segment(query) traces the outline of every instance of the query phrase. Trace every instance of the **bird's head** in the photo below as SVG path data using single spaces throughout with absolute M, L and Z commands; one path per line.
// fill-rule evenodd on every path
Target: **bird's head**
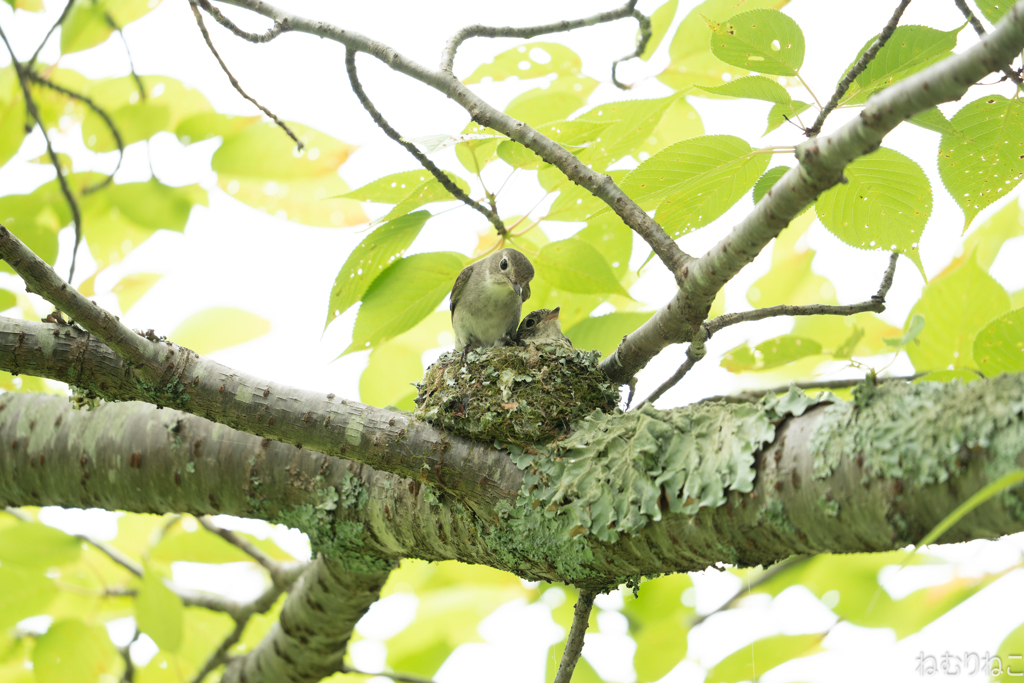
M 515 249 L 505 248 L 491 257 L 499 275 L 507 281 L 509 285 L 524 302 L 529 299 L 531 293 L 529 285 L 534 276 L 534 269 L 527 257 Z

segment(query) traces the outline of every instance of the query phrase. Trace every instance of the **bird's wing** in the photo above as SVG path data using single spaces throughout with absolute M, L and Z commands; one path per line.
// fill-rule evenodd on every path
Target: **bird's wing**
M 531 295 L 531 291 L 529 283 L 528 283 L 523 286 L 521 294 L 521 298 L 522 302 L 527 301 Z
M 471 264 L 462 270 L 456 280 L 451 292 L 450 299 L 450 311 L 453 317 L 458 302 L 465 288 L 466 284 L 469 280 L 473 269 L 476 264 Z

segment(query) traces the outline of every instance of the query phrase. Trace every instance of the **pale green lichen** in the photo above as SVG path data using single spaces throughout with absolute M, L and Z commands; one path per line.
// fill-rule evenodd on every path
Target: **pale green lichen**
M 777 499 L 773 499 L 763 508 L 763 516 L 765 521 L 770 525 L 778 529 L 787 534 L 794 535 L 798 532 L 785 512 L 785 507 L 781 500 Z
M 817 501 L 818 506 L 826 516 L 837 518 L 840 512 L 840 506 L 838 501 L 833 500 L 830 494 L 822 494 Z
M 915 487 L 944 482 L 961 469 L 972 449 L 985 449 L 989 455 L 984 469 L 992 480 L 1017 467 L 1016 460 L 1024 445 L 1024 381 L 1019 375 L 1004 375 L 988 381 L 957 384 L 931 382 L 912 384 L 888 383 L 873 387 L 869 397 L 858 403 L 838 403 L 827 408 L 809 441 L 809 448 L 814 460 L 813 477 L 820 479 L 831 475 L 843 457 L 862 457 L 865 478 L 898 478 Z
M 339 501 L 343 507 L 359 510 L 363 509 L 369 500 L 369 495 L 363 480 L 355 475 L 350 471 L 346 471 L 342 476 L 339 494 Z

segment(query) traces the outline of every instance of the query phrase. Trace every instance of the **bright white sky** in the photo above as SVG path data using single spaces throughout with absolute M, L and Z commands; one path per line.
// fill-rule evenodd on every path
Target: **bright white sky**
M 349 344 L 354 308 L 321 335 L 331 283 L 349 251 L 365 236 L 365 228 L 327 230 L 285 222 L 240 204 L 218 190 L 208 162 L 216 141 L 182 147 L 171 134 L 160 134 L 151 145 L 154 172 L 165 184 L 201 183 L 210 190 L 210 208 L 195 208 L 185 234 L 160 233 L 98 278 L 97 291 L 104 291 L 130 272 L 168 273 L 125 317 L 127 325 L 166 333 L 200 307 L 223 305 L 247 308 L 273 321 L 273 332 L 255 342 L 214 354 L 223 363 L 282 382 L 358 399 L 358 377 L 367 360 L 364 352 L 331 362 Z M 348 90 L 340 45 L 292 33 L 261 47 L 244 43 L 208 20 L 215 44 L 247 92 L 283 118 L 304 122 L 360 148 L 340 170 L 352 188 L 392 172 L 416 168 L 414 160 L 378 130 Z M 764 680 L 905 681 L 912 675 L 916 654 L 993 650 L 1020 616 L 995 604 L 1024 591 L 1024 579 L 1015 572 L 920 634 L 896 644 L 878 632 L 839 626 L 824 643 L 833 650 L 807 669 L 804 665 L 768 675 Z M 436 65 L 446 37 L 465 24 L 527 25 L 580 16 L 617 6 L 613 3 L 520 0 L 514 4 L 486 2 L 353 2 L 278 0 L 293 12 L 329 21 L 383 41 L 423 64 Z M 251 115 L 254 108 L 233 91 L 204 44 L 185 0 L 170 0 L 125 30 L 138 73 L 170 75 L 201 90 L 219 111 Z M 894 0 L 845 3 L 797 0 L 785 9 L 802 27 L 808 47 L 802 75 L 823 101 L 861 46 L 884 25 L 896 4 Z M 523 656 L 524 636 L 547 643 L 558 636 L 543 610 L 511 606 L 491 619 L 484 634 L 499 650 L 468 646 L 442 668 L 437 681 L 479 680 L 479 667 L 489 660 L 508 664 L 487 670 L 489 680 L 537 680 L 544 655 Z M 364 54 L 358 58 L 364 87 L 386 117 L 407 138 L 460 132 L 469 118 L 461 109 L 432 90 L 395 74 Z M 798 591 L 771 604 L 759 603 L 727 620 L 711 620 L 691 634 L 690 653 L 705 665 L 712 664 L 741 642 L 772 633 L 828 627 L 831 613 Z M 903 125 L 885 144 L 916 159 L 933 180 L 934 210 L 920 250 L 929 275 L 942 270 L 959 245 L 961 214 L 938 181 L 934 163 L 938 134 Z M 808 245 L 819 251 L 814 270 L 831 278 L 843 303 L 863 300 L 875 291 L 888 256 L 843 247 L 817 223 L 809 232 Z M 788 329 L 786 321 L 766 321 L 724 330 L 711 342 L 709 358 L 658 403 L 665 408 L 742 386 L 711 357 L 751 337 L 760 340 Z M 756 146 L 793 145 L 801 140 L 799 131 L 786 125 L 762 140 L 768 105 L 691 98 L 708 132 L 739 135 Z M 622 94 L 608 83 L 610 61 L 632 50 L 636 22 L 625 21 L 557 37 L 582 55 L 585 73 L 603 82 L 591 102 L 618 99 Z M 936 577 L 921 568 L 906 568 L 892 585 L 895 592 L 950 578 L 952 572 L 991 571 L 1018 561 L 1021 553 L 1013 543 L 976 542 L 945 551 L 964 561 Z M 453 249 L 469 253 L 486 221 L 474 212 L 462 207 L 432 221 L 411 250 Z M 631 681 L 622 622 L 608 616 L 587 655 L 612 680 Z M 45 15 L 13 14 L 0 2 L 0 21 L 21 59 L 28 57 L 64 5 L 50 0 Z M 16 158 L 0 170 L 2 194 L 26 192 L 53 176 L 49 167 L 18 163 L 45 153 L 42 137 L 33 132 Z M 60 63 L 93 78 L 128 73 L 124 47 L 115 37 L 98 48 L 69 56 Z M 673 28 L 653 60 L 624 65 L 620 79 L 639 83 L 630 97 L 658 97 L 670 91 L 652 77 L 664 68 Z M 924 284 L 913 266 L 901 259 L 885 318 L 900 327 Z M 903 24 L 923 23 L 948 31 L 964 22 L 951 1 L 917 0 L 907 9 Z M 461 47 L 455 73 L 465 78 L 477 64 L 514 45 L 516 41 L 473 39 Z M 686 252 L 701 254 L 752 206 L 747 198 L 718 222 L 680 241 Z M 113 155 L 91 156 L 76 130 L 55 137 L 56 147 L 73 155 L 77 170 L 113 168 Z M 673 290 L 670 276 L 652 265 L 631 293 L 653 308 L 665 303 Z M 524 214 L 540 198 L 525 174 L 507 186 L 498 203 L 504 215 Z M 991 272 L 1011 291 L 1024 287 L 1020 240 L 1006 246 Z M 640 377 L 637 396 L 644 397 L 685 358 L 682 347 L 665 351 Z M 765 253 L 727 288 L 729 310 L 746 309 L 745 289 L 769 267 Z M 116 181 L 140 181 L 150 177 L 145 144 L 130 146 Z M 716 597 L 734 590 L 729 576 L 715 572 L 700 581 L 699 601 L 712 609 Z M 499 108 L 533 82 L 479 85 L 481 93 Z M 368 670 L 380 667 L 380 648 L 370 644 L 355 652 Z M 702 681 L 699 667 L 686 663 L 666 681 Z M 470 179 L 450 150 L 433 156 L 437 164 Z M 224 9 L 250 31 L 267 27 L 266 20 L 247 21 L 243 11 Z M 93 272 L 87 249 L 81 249 L 77 283 Z M 59 271 L 66 274 L 71 234 L 65 230 Z M 489 186 L 500 186 L 507 173 L 496 163 L 490 169 Z M 55 37 L 41 57 L 51 63 L 59 57 Z M 826 132 L 856 114 L 834 113 Z M 961 49 L 977 40 L 969 27 L 960 34 Z M 639 8 L 649 14 L 661 1 L 641 0 Z M 116 310 L 114 296 L 98 296 L 99 303 Z M 677 22 L 696 3 L 682 0 Z M 19 287 L 11 277 L 0 275 L 0 286 Z M 909 371 L 906 361 L 894 364 L 893 372 Z M 792 164 L 792 157 L 779 157 L 772 164 Z M 372 217 L 384 214 L 384 208 L 369 208 Z M 949 116 L 958 104 L 942 107 Z

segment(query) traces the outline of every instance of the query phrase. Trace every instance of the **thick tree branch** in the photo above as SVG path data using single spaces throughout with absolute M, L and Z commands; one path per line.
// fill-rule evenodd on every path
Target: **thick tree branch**
M 679 276 L 682 265 L 691 260 L 656 222 L 619 188 L 609 176 L 593 171 L 568 150 L 524 123 L 516 120 L 491 106 L 458 80 L 450 71 L 429 69 L 411 60 L 387 45 L 355 32 L 320 21 L 303 18 L 280 9 L 261 0 L 221 0 L 227 4 L 244 8 L 283 24 L 289 30 L 306 33 L 335 41 L 353 50 L 370 54 L 394 70 L 421 82 L 448 96 L 465 109 L 475 121 L 508 136 L 531 150 L 545 161 L 560 169 L 569 180 L 583 187 L 606 203 L 625 223 L 645 240 L 670 271 Z M 527 29 L 492 29 L 504 36 L 505 32 L 527 31 L 519 37 L 528 37 L 575 27 L 575 22 L 559 22 L 555 24 Z M 616 19 L 632 15 L 632 2 L 604 16 L 614 14 Z M 458 43 L 488 27 L 469 27 L 465 36 Z M 451 47 L 457 37 L 448 42 Z M 592 17 L 578 22 L 591 21 Z
M 288 30 L 283 23 L 277 22 L 269 29 L 265 32 L 260 34 L 247 32 L 241 29 L 209 2 L 209 0 L 198 0 L 199 5 L 219 23 L 237 36 L 251 42 L 258 44 L 268 42 L 280 35 Z
M 1024 46 L 1024 3 L 1019 3 L 1008 11 L 995 30 L 969 49 L 946 59 L 872 96 L 859 116 L 831 134 L 812 138 L 797 148 L 798 165 L 783 176 L 757 205 L 727 236 L 700 258 L 683 266 L 680 289 L 666 306 L 659 310 L 642 326 L 627 337 L 615 352 L 602 362 L 602 368 L 613 380 L 625 383 L 663 349 L 672 344 L 689 341 L 703 323 L 717 291 L 757 256 L 765 246 L 822 193 L 841 181 L 843 168 L 855 159 L 878 149 L 883 138 L 901 122 L 937 104 L 960 99 L 975 82 L 1011 62 Z
M 367 96 L 359 80 L 355 62 L 356 52 L 346 47 L 346 69 L 352 90 L 366 111 L 387 136 L 405 148 L 425 169 L 431 173 L 446 190 L 461 202 L 485 216 L 493 225 L 499 236 L 505 237 L 507 230 L 501 218 L 493 207 L 489 208 L 473 200 L 424 154 L 412 143 L 405 140 L 387 121 Z
M 823 107 L 813 125 L 805 131 L 805 135 L 809 137 L 816 136 L 820 132 L 826 118 L 838 105 L 840 100 L 855 80 L 867 67 L 894 32 L 906 8 L 912 0 L 901 0 L 891 18 L 872 45 L 865 52 L 844 77 L 837 87 L 829 102 Z
M 214 46 L 199 9 L 197 0 L 190 0 L 190 6 L 199 28 L 209 49 L 234 88 L 243 98 L 250 102 L 271 119 L 296 143 L 298 150 L 303 150 L 305 146 L 287 124 L 279 118 L 271 111 L 245 92 L 238 81 L 233 75 L 219 54 Z
M 574 671 L 582 652 L 585 634 L 588 629 L 590 616 L 597 591 L 589 589 L 581 589 L 574 610 L 573 619 L 559 666 L 553 683 L 570 683 Z

